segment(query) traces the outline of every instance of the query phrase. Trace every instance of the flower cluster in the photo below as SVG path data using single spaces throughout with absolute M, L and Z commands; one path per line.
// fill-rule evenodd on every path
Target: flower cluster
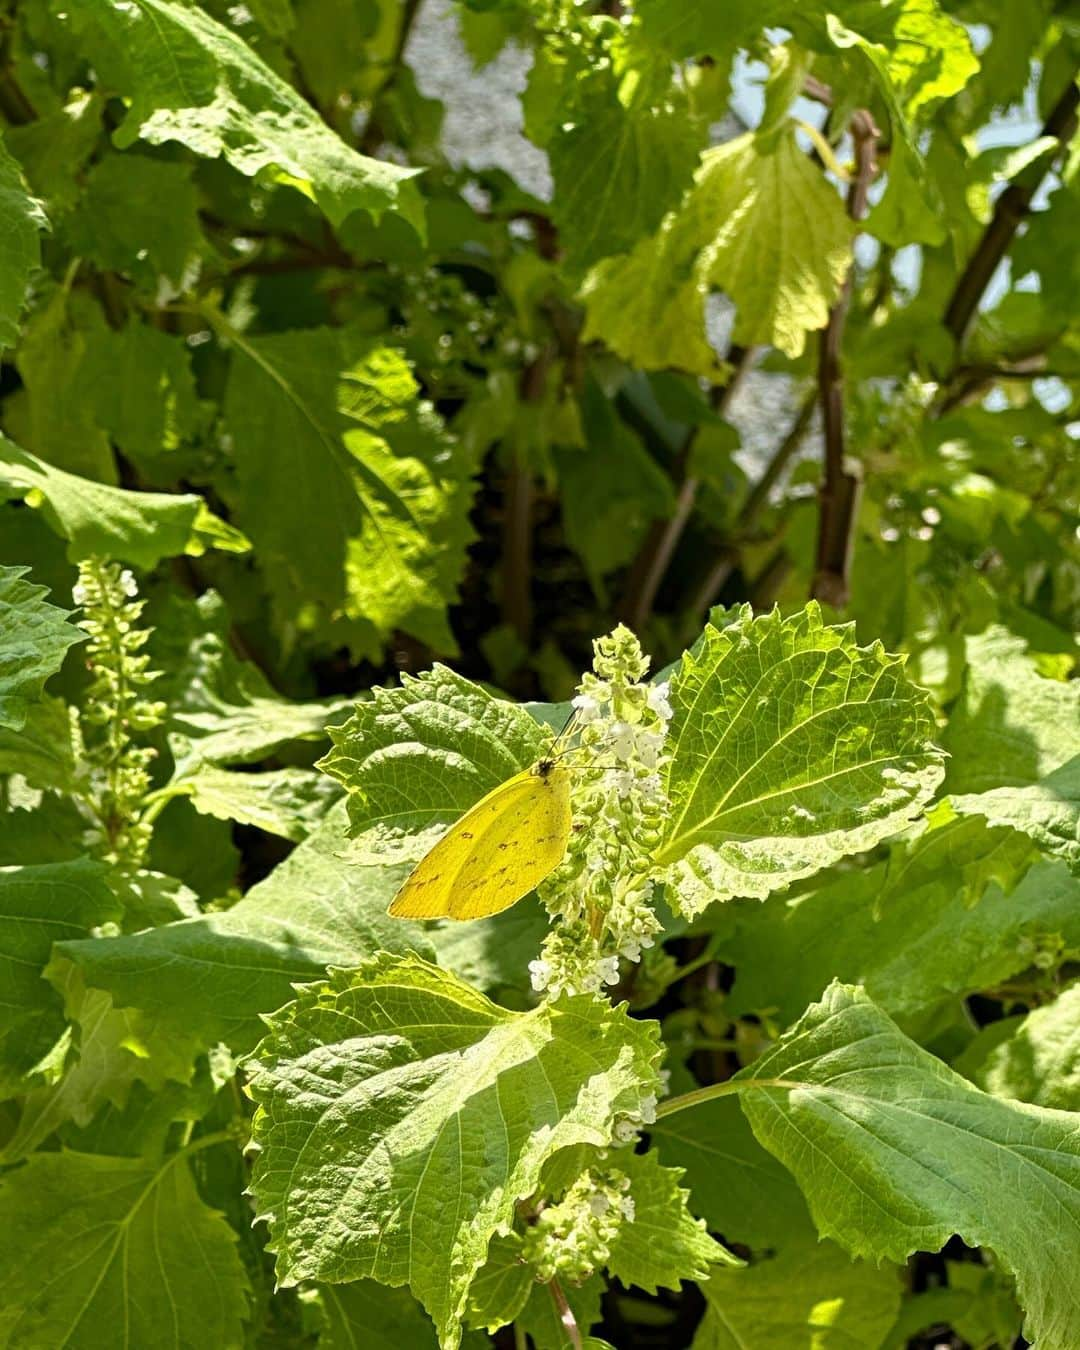
M 633 633 L 622 626 L 594 643 L 594 670 L 584 676 L 572 706 L 580 744 L 570 753 L 574 767 L 573 809 L 574 827 L 565 858 L 540 889 L 541 897 L 555 921 L 539 958 L 529 964 L 534 989 L 552 994 L 594 992 L 619 981 L 619 959 L 638 961 L 661 928 L 651 906 L 654 887 L 652 853 L 659 840 L 667 804 L 661 774 L 668 725 L 672 715 L 666 683 L 651 685 L 644 682 L 649 663 Z
M 581 1284 L 592 1274 L 606 1265 L 611 1255 L 611 1245 L 624 1221 L 633 1221 L 635 1216 L 634 1202 L 629 1193 L 631 1180 L 615 1168 L 602 1171 L 590 1169 L 581 1173 L 559 1202 L 545 1207 L 523 1237 L 522 1256 L 533 1268 L 537 1280 L 545 1283 L 555 1278 L 573 1285 Z
M 84 650 L 91 678 L 83 700 L 80 719 L 91 780 L 91 795 L 99 825 L 98 850 L 107 860 L 133 870 L 141 864 L 149 842 L 149 827 L 139 820 L 139 813 L 150 786 L 148 767 L 156 752 L 152 748 L 135 744 L 133 739 L 156 728 L 164 718 L 164 704 L 145 698 L 145 691 L 159 674 L 149 669 L 149 659 L 143 650 L 151 631 L 138 625 L 145 603 L 136 599 L 137 589 L 133 574 L 114 563 L 93 559 L 81 562 L 73 599 L 84 610 L 80 625 L 90 638 Z

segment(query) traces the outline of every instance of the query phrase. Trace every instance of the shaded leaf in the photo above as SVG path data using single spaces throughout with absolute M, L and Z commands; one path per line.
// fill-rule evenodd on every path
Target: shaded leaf
M 69 647 L 86 639 L 68 618 L 68 612 L 46 602 L 47 589 L 25 580 L 30 568 L 0 566 L 0 726 L 19 730 L 25 725 L 29 707 L 41 696 L 46 681 L 59 670 Z
M 235 1236 L 223 1217 L 203 1203 L 182 1154 L 174 1154 L 159 1166 L 137 1159 L 65 1152 L 36 1154 L 0 1184 L 0 1339 L 7 1346 L 31 1350 L 44 1346 L 85 1350 L 113 1350 L 120 1343 L 152 1350 L 181 1350 L 208 1343 L 225 1350 L 238 1350 L 244 1343 L 241 1323 L 247 1312 L 248 1281 L 238 1255 Z

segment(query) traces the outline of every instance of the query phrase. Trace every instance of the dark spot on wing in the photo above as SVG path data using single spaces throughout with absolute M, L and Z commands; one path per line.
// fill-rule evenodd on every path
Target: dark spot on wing
M 464 840 L 470 840 L 474 837 L 473 833 L 466 831 L 461 831 L 459 837 Z

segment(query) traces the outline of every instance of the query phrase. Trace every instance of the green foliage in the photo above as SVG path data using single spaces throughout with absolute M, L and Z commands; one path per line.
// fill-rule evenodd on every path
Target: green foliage
M 11 0 L 0 22 L 0 1210 L 0 1345 L 26 1347 L 457 1347 L 911 1350 L 934 1341 L 1071 1350 L 1080 1343 L 1080 1041 L 1080 287 L 1077 21 L 1064 0 L 423 0 Z M 491 918 L 411 922 L 387 913 L 411 866 L 479 799 L 550 755 L 571 795 L 566 850 L 532 895 Z M 502 843 L 519 851 L 552 843 L 527 811 Z
M 69 647 L 83 640 L 62 610 L 44 600 L 47 589 L 24 580 L 29 568 L 0 568 L 0 726 L 21 730 L 30 707 L 42 693 L 44 684 L 59 668 Z
M 66 1152 L 39 1154 L 5 1179 L 0 1192 L 4 1236 L 0 1245 L 4 1295 L 0 1333 L 8 1346 L 59 1345 L 111 1346 L 119 1328 L 132 1345 L 178 1348 L 209 1337 L 216 1346 L 237 1348 L 243 1344 L 242 1321 L 246 1315 L 248 1282 L 238 1255 L 236 1238 L 225 1219 L 203 1202 L 182 1153 L 159 1165 L 138 1159 Z M 43 1265 L 54 1272 L 53 1280 L 40 1280 Z
M 657 858 L 672 869 L 674 901 L 686 914 L 697 913 L 714 898 L 766 894 L 894 833 L 928 801 L 942 777 L 941 757 L 931 741 L 935 723 L 928 699 L 905 680 L 902 660 L 887 656 L 880 647 L 859 649 L 851 630 L 825 627 L 814 605 L 789 621 L 775 613 L 754 619 L 747 608 L 708 626 L 700 643 L 685 657 L 672 682 L 673 744 L 666 785 L 672 807 Z
M 269 1221 L 281 1279 L 291 1284 L 306 1277 L 341 1282 L 367 1277 L 409 1286 L 430 1312 L 443 1345 L 457 1347 L 469 1283 L 484 1261 L 490 1238 L 512 1220 L 514 1204 L 534 1193 L 544 1163 L 562 1149 L 584 1144 L 600 1149 L 610 1144 L 618 1117 L 640 1115 L 642 1099 L 656 1088 L 656 1036 L 598 1002 L 584 997 L 524 1014 L 507 1013 L 450 976 L 417 960 L 384 957 L 305 989 L 296 1002 L 276 1017 L 252 1064 L 251 1091 L 258 1105 L 253 1134 L 261 1149 L 251 1181 L 258 1204 Z
M 1027 1313 L 1029 1337 L 1063 1350 L 1071 1343 L 1078 1314 L 1076 1287 L 1068 1278 L 1080 1241 L 1080 1152 L 1071 1115 L 1005 1101 L 982 1094 L 904 1036 L 857 988 L 834 983 L 789 1034 L 741 1075 L 749 1086 L 741 1101 L 758 1138 L 790 1168 L 803 1189 L 818 1228 L 853 1253 L 901 1260 L 918 1247 L 940 1248 L 955 1231 L 971 1245 L 986 1243 L 1016 1276 L 1020 1300 Z M 1041 1236 L 1052 1223 L 1058 1242 L 1049 1252 Z M 865 1114 L 868 1104 L 875 1109 L 871 1126 Z

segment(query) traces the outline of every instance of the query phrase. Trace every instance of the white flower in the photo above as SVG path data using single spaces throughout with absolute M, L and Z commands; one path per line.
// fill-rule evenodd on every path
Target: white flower
M 620 799 L 625 799 L 634 791 L 638 781 L 632 770 L 624 769 L 617 771 L 614 778 L 614 784 Z
M 648 769 L 655 769 L 665 738 L 664 733 L 641 730 L 637 733 L 636 739 L 637 753 L 642 764 Z
M 631 759 L 635 750 L 635 732 L 633 727 L 625 721 L 614 721 L 611 726 L 608 735 L 608 742 L 618 759 L 625 763 Z
M 84 583 L 80 581 L 74 585 L 72 592 L 73 603 L 78 606 L 85 606 L 89 598 L 89 592 Z
M 647 698 L 647 707 L 666 723 L 672 718 L 673 712 L 669 699 L 670 682 L 664 681 L 649 687 Z
M 596 973 L 604 983 L 611 985 L 617 984 L 619 979 L 618 956 L 606 956 L 597 961 Z
M 131 571 L 127 569 L 122 569 L 120 576 L 120 584 L 124 594 L 131 598 L 135 597 L 138 593 L 138 588 L 136 580 Z
M 610 688 L 606 683 L 596 682 L 589 690 L 581 692 L 572 700 L 571 705 L 577 712 L 580 723 L 586 725 L 597 720 L 602 716 L 604 706 L 610 699 Z
M 633 1222 L 636 1214 L 636 1210 L 633 1198 L 629 1196 L 624 1196 L 620 1198 L 620 1207 L 623 1217 L 628 1221 Z
M 640 1108 L 642 1122 L 647 1125 L 655 1123 L 657 1116 L 656 1116 L 658 1101 L 656 1094 L 650 1094 L 642 1098 Z
M 542 992 L 548 988 L 552 973 L 552 967 L 548 961 L 541 959 L 536 959 L 529 962 L 528 968 L 530 973 L 532 988 L 537 992 Z
M 653 772 L 637 781 L 637 790 L 645 800 L 652 801 L 659 800 L 663 794 L 663 785 L 658 773 Z
M 629 1119 L 623 1118 L 615 1122 L 613 1129 L 613 1142 L 618 1145 L 628 1144 L 636 1139 L 638 1131 L 638 1126 Z
M 598 1218 L 603 1216 L 611 1208 L 611 1203 L 608 1197 L 602 1192 L 596 1192 L 590 1197 L 589 1202 L 590 1208 L 593 1215 Z

